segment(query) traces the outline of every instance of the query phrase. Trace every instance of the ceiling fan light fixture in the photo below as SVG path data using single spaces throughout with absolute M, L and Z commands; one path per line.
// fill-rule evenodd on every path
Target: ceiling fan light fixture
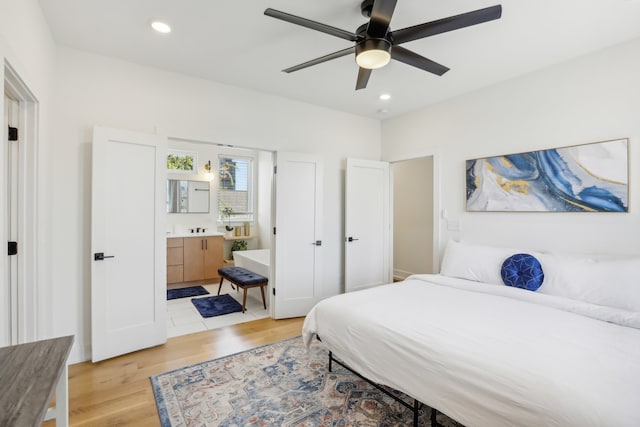
M 277 19 L 314 30 L 355 43 L 350 47 L 282 70 L 287 73 L 296 71 L 355 53 L 355 60 L 359 67 L 355 90 L 365 89 L 373 70 L 384 66 L 392 59 L 441 77 L 449 68 L 401 46 L 405 43 L 487 22 L 501 18 L 503 8 L 500 4 L 392 31 L 390 26 L 392 17 L 398 0 L 361 0 L 361 13 L 369 19 L 367 23 L 360 25 L 354 33 L 315 21 L 270 8 L 265 9 L 264 14 Z
M 356 45 L 356 63 L 361 67 L 367 69 L 375 69 L 380 68 L 388 64 L 391 58 L 391 45 L 386 39 L 367 39 Z

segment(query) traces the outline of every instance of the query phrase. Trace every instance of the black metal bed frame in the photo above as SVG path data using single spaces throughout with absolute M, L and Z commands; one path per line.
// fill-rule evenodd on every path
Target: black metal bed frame
M 334 357 L 332 351 L 329 351 L 329 360 L 328 371 L 332 373 L 332 367 L 333 361 L 349 371 L 384 393 L 413 412 L 413 426 L 418 427 L 419 410 L 423 405 L 423 403 L 414 398 L 413 400 L 413 404 L 408 403 L 397 396 L 390 392 L 382 386 L 365 377 L 341 361 Z M 431 407 L 430 422 L 431 420 L 431 427 L 443 427 L 436 421 L 437 410 Z

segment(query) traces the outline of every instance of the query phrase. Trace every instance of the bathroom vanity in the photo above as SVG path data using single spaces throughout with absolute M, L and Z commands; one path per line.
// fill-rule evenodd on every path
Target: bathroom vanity
M 167 284 L 171 284 L 207 280 L 219 280 L 218 269 L 224 267 L 223 244 L 224 239 L 222 233 L 215 232 L 213 233 L 202 233 L 196 234 L 192 233 L 181 235 L 172 235 L 167 238 Z

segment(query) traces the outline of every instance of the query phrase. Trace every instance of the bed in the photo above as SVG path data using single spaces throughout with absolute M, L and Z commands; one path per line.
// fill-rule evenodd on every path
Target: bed
M 500 265 L 518 250 L 476 246 L 454 242 L 447 246 L 440 275 L 414 275 L 402 282 L 336 296 L 320 302 L 310 311 L 303 324 L 303 338 L 307 344 L 318 336 L 335 356 L 355 371 L 373 382 L 390 386 L 443 413 L 468 427 L 525 426 L 640 426 L 640 257 L 599 260 L 534 253 L 545 273 L 543 284 L 534 292 L 500 283 Z

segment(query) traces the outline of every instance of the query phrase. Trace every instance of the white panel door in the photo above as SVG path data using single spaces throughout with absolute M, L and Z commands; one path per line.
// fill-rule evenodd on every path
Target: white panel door
M 166 342 L 166 253 L 165 232 L 166 210 L 165 206 L 166 166 L 167 139 L 151 135 L 95 127 L 93 139 L 92 213 L 92 358 L 94 362 Z
M 277 152 L 276 157 L 277 172 L 275 176 L 275 222 L 276 232 L 274 241 L 275 253 L 275 268 L 272 274 L 272 287 L 275 291 L 274 304 L 274 318 L 304 317 L 316 302 L 321 271 L 320 266 L 322 250 L 322 163 L 318 156 Z
M 389 192 L 390 185 L 389 164 L 385 162 L 353 159 L 347 159 L 347 166 L 345 182 L 345 291 L 348 292 L 392 282 L 391 268 L 390 233 L 390 211 L 391 207 Z

